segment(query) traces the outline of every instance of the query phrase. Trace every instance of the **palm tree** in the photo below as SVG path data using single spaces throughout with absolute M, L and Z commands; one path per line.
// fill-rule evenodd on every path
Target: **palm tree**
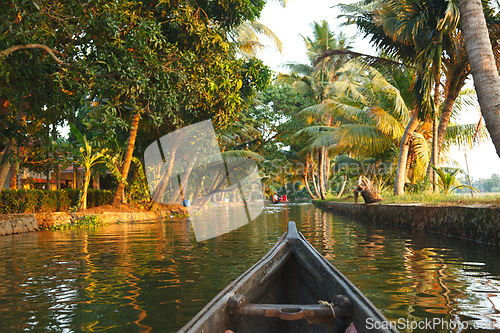
M 381 160 L 403 136 L 406 124 L 410 121 L 410 109 L 407 104 L 413 100 L 406 101 L 400 91 L 393 85 L 376 69 L 364 66 L 357 62 L 351 61 L 338 71 L 338 80 L 328 85 L 328 98 L 323 103 L 312 106 L 302 111 L 314 118 L 321 119 L 328 117 L 331 121 L 331 126 L 310 126 L 298 132 L 311 135 L 310 145 L 304 149 L 311 151 L 326 146 L 332 154 L 348 154 L 354 157 L 363 158 L 370 157 Z M 420 161 L 419 165 L 426 164 L 428 155 L 426 139 L 421 133 L 414 133 L 410 152 L 416 157 L 411 161 Z M 411 73 L 406 71 L 407 86 L 411 79 Z
M 340 58 L 335 61 L 330 61 L 328 66 L 316 64 L 315 60 L 326 51 L 333 49 L 349 49 L 350 45 L 349 38 L 342 33 L 337 35 L 331 30 L 327 21 L 324 20 L 310 24 L 313 30 L 313 38 L 302 36 L 306 47 L 310 64 L 301 64 L 293 63 L 287 64 L 292 73 L 287 75 L 280 74 L 277 81 L 290 84 L 300 93 L 311 96 L 318 103 L 322 103 L 325 98 L 325 88 L 327 83 L 335 80 L 336 71 L 341 65 L 345 61 Z M 318 156 L 318 186 L 320 195 L 322 199 L 326 199 L 326 190 L 325 188 L 327 179 L 329 162 L 328 150 L 324 147 L 317 147 L 315 150 Z M 319 120 L 327 126 L 331 126 L 331 119 L 327 117 Z
M 260 22 L 256 21 L 247 21 L 240 24 L 233 32 L 233 39 L 236 46 L 241 54 L 246 57 L 255 57 L 259 51 L 262 51 L 265 45 L 261 43 L 259 36 L 267 37 L 272 44 L 275 50 L 277 50 L 281 55 L 283 52 L 283 45 L 277 36 L 266 26 Z
M 363 31 L 366 36 L 370 36 L 372 42 L 386 52 L 410 64 L 414 64 L 418 70 L 418 75 L 415 84 L 415 91 L 417 98 L 416 108 L 411 120 L 408 124 L 400 146 L 400 156 L 397 169 L 394 194 L 403 194 L 405 176 L 404 167 L 407 161 L 409 139 L 412 133 L 418 126 L 418 119 L 436 119 L 439 101 L 441 76 L 443 45 L 450 35 L 456 31 L 459 18 L 457 7 L 453 2 L 441 1 L 411 0 L 399 1 L 387 0 L 371 2 L 368 9 L 365 3 L 355 6 L 343 6 L 343 10 L 347 13 L 348 23 L 355 23 L 359 29 Z M 438 132 L 436 123 L 433 136 L 437 145 Z M 436 161 L 438 149 L 436 145 L 433 156 Z M 430 98 L 433 90 L 435 98 Z M 444 120 L 442 126 L 446 125 Z
M 443 101 L 440 121 L 438 126 L 437 145 L 437 156 L 439 158 L 443 144 L 445 135 L 454 107 L 455 102 L 460 94 L 465 84 L 465 81 L 470 74 L 470 66 L 467 57 L 462 33 L 458 30 L 456 30 L 450 35 L 452 38 L 447 39 L 445 47 L 447 55 L 448 56 L 443 58 L 443 74 L 446 79 L 444 86 L 444 103 Z
M 77 156 L 77 163 L 83 167 L 85 171 L 84 181 L 79 205 L 81 210 L 85 210 L 87 207 L 87 193 L 91 175 L 91 171 L 94 166 L 100 163 L 104 163 L 104 159 L 107 149 L 102 149 L 101 151 L 97 151 L 93 152 L 93 147 L 88 141 L 85 135 L 82 134 L 75 125 L 71 124 L 70 123 L 71 131 L 75 136 L 80 146 L 77 150 L 68 145 L 68 147 L 73 153 L 76 158 Z
M 310 126 L 298 132 L 310 134 L 311 139 L 308 146 L 303 149 L 307 152 L 326 146 L 332 154 L 341 155 L 347 155 L 360 159 L 370 158 L 376 161 L 386 161 L 394 156 L 390 153 L 395 150 L 403 135 L 409 119 L 414 96 L 400 91 L 407 91 L 412 79 L 412 73 L 406 70 L 402 72 L 394 71 L 391 84 L 377 69 L 362 66 L 357 62 L 350 62 L 338 71 L 338 80 L 328 86 L 329 91 L 328 98 L 321 104 L 314 105 L 302 111 L 312 117 L 322 119 L 328 115 L 333 121 L 334 126 Z M 412 135 L 412 139 L 408 149 L 408 158 L 404 168 L 405 174 L 410 181 L 414 183 L 425 176 L 430 154 L 430 148 L 429 141 L 432 137 L 430 121 L 418 125 Z M 448 147 L 451 141 L 461 145 L 468 144 L 478 130 L 475 124 L 469 125 L 450 125 L 444 138 L 444 148 Z M 457 114 L 457 106 L 470 105 L 467 98 L 459 98 L 453 113 Z M 462 96 L 470 97 L 470 91 Z
M 461 19 L 461 26 L 466 46 L 468 59 L 470 64 L 478 99 L 486 125 L 496 149 L 498 155 L 500 156 L 500 80 L 491 43 L 481 0 L 459 0 L 458 3 L 460 9 Z

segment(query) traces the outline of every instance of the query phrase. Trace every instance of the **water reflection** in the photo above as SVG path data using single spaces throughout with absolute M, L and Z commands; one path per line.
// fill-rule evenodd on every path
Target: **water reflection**
M 269 206 L 258 220 L 230 233 L 202 242 L 196 242 L 188 220 L 112 225 L 93 230 L 52 231 L 1 237 L 0 244 L 0 332 L 96 332 L 175 332 L 223 288 L 264 255 L 285 230 L 288 220 L 295 220 L 299 229 L 313 245 L 355 284 L 391 320 L 402 318 L 414 321 L 437 318 L 447 323 L 466 321 L 473 328 L 466 331 L 477 332 L 500 329 L 500 285 L 497 247 L 382 224 L 366 223 L 333 215 L 307 204 Z M 406 332 L 458 332 L 457 328 L 409 329 Z

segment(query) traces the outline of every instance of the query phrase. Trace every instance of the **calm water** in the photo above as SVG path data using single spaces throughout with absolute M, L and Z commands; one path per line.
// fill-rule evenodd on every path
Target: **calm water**
M 460 332 L 458 321 L 483 328 L 462 330 L 469 332 L 500 330 L 500 268 L 497 247 L 383 224 L 368 224 L 322 211 L 309 204 L 267 207 L 259 219 L 233 232 L 198 244 L 188 222 L 183 220 L 111 225 L 92 230 L 51 231 L 0 237 L 0 332 L 176 332 L 224 287 L 262 257 L 285 231 L 287 219 L 296 221 L 298 228 L 315 247 L 352 281 L 391 320 L 406 319 L 419 323 L 426 319 L 446 321 L 448 329 L 442 323 L 433 329 L 416 329 L 412 332 Z

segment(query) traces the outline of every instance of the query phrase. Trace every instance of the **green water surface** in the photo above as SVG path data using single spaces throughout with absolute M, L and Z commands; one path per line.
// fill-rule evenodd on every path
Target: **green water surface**
M 401 329 L 408 332 L 485 332 L 500 329 L 500 268 L 499 247 L 383 224 L 377 224 L 334 215 L 308 204 L 270 205 L 259 218 L 235 231 L 203 242 L 196 242 L 188 220 L 174 220 L 118 224 L 85 230 L 46 231 L 0 237 L 0 332 L 176 332 L 225 286 L 254 264 L 266 253 L 285 231 L 288 220 L 296 221 L 298 228 L 316 249 L 328 259 L 356 285 L 389 320 L 403 320 L 407 323 L 438 320 L 441 326 L 430 328 Z M 468 329 L 459 328 L 458 322 L 467 323 Z

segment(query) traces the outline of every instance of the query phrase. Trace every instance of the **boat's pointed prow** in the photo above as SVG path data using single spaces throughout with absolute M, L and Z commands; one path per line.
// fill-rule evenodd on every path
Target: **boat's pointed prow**
M 288 229 L 286 237 L 287 240 L 299 239 L 299 234 L 297 230 L 295 222 L 291 221 L 289 221 L 288 224 Z
M 306 332 L 329 333 L 399 333 L 394 326 L 387 327 L 383 325 L 389 322 L 370 302 L 363 294 L 308 242 L 298 231 L 295 222 L 289 221 L 288 230 L 265 256 L 256 264 L 230 284 L 211 301 L 190 321 L 178 333 L 234 332 L 239 333 L 295 333 Z M 369 323 L 378 323 L 380 327 L 375 326 L 369 327 Z

